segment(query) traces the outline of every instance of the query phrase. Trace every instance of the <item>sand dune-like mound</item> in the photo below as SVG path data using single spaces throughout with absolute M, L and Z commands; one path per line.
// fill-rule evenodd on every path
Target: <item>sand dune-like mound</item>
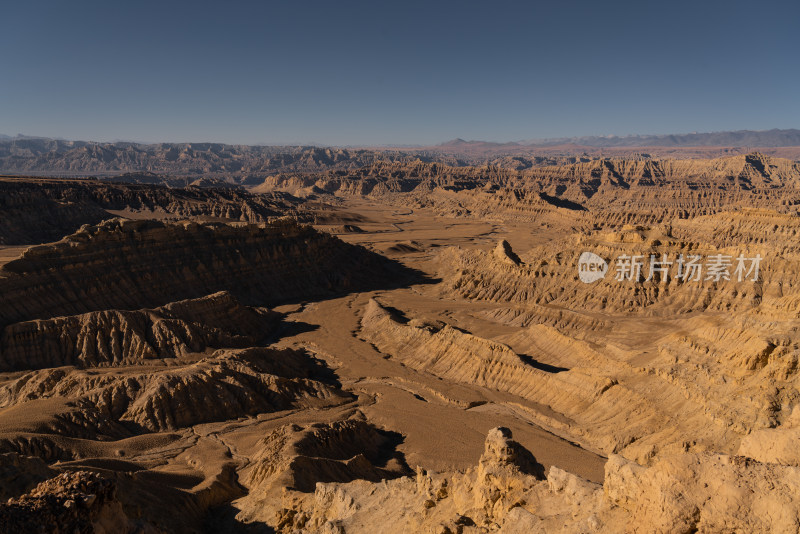
M 263 439 L 263 445 L 260 452 L 253 460 L 252 466 L 243 481 L 257 492 L 263 492 L 266 486 L 284 487 L 304 492 L 313 491 L 317 481 L 346 482 L 357 479 L 366 479 L 374 482 L 404 473 L 402 464 L 388 464 L 393 460 L 392 452 L 400 436 L 376 428 L 367 422 L 359 420 L 348 420 L 325 424 L 315 424 L 305 427 L 294 425 L 282 427 Z
M 356 225 L 348 224 L 340 225 L 331 226 L 328 230 L 330 233 L 335 234 L 364 233 L 363 229 Z
M 307 356 L 290 350 L 247 349 L 233 352 L 220 351 L 215 355 L 181 367 L 165 366 L 122 371 L 115 369 L 86 371 L 65 367 L 30 372 L 0 388 L 0 408 L 10 408 L 0 413 L 0 426 L 10 427 L 14 410 L 22 410 L 25 403 L 32 402 L 48 406 L 54 411 L 49 414 L 43 410 L 39 418 L 20 423 L 18 429 L 39 434 L 56 433 L 96 438 L 105 433 L 117 438 L 139 432 L 150 432 L 181 428 L 205 422 L 223 420 L 299 407 L 321 406 L 343 402 L 350 397 L 318 379 L 325 379 L 324 370 Z

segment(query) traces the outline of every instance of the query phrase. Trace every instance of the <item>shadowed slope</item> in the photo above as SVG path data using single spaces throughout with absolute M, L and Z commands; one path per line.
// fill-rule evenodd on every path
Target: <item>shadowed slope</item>
M 26 320 L 112 309 L 135 309 L 158 306 L 176 300 L 199 297 L 227 289 L 245 304 L 259 305 L 313 298 L 324 298 L 350 291 L 397 287 L 414 279 L 415 273 L 379 255 L 290 221 L 273 222 L 264 227 L 188 224 L 166 224 L 154 221 L 128 221 L 112 220 L 93 227 L 88 227 L 56 244 L 29 248 L 19 259 L 7 263 L 0 272 L 0 326 Z

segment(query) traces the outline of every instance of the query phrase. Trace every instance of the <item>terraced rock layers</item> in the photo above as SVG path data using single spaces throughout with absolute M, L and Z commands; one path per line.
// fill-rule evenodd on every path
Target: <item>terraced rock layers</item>
M 0 337 L 0 368 L 7 370 L 35 369 L 68 365 L 83 367 L 144 363 L 148 360 L 185 357 L 211 349 L 224 347 L 239 348 L 255 346 L 273 330 L 280 318 L 280 314 L 241 305 L 230 293 L 221 292 L 201 298 L 175 302 L 156 309 L 131 311 L 113 310 L 90 312 L 81 315 L 26 321 L 7 326 Z
M 154 221 L 111 220 L 96 226 L 88 226 L 58 243 L 28 248 L 20 258 L 4 265 L 0 272 L 0 327 L 22 321 L 113 309 L 131 310 L 161 306 L 173 301 L 199 297 L 226 290 L 246 304 L 264 305 L 287 301 L 329 296 L 344 291 L 380 286 L 390 287 L 411 274 L 387 260 L 360 247 L 349 245 L 336 238 L 290 221 L 273 222 L 263 227 L 253 226 L 238 227 L 194 223 L 170 224 Z
M 184 187 L 169 187 L 158 184 L 138 184 L 103 181 L 88 179 L 78 180 L 4 177 L 0 176 L 0 204 L 3 208 L 3 216 L 0 220 L 0 245 L 22 245 L 56 241 L 76 231 L 84 224 L 95 224 L 115 217 L 114 213 L 124 212 L 136 218 L 163 218 L 250 223 L 262 223 L 280 217 L 291 217 L 308 223 L 313 216 L 304 212 L 300 200 L 284 193 L 251 194 L 241 188 L 221 182 L 214 187 Z

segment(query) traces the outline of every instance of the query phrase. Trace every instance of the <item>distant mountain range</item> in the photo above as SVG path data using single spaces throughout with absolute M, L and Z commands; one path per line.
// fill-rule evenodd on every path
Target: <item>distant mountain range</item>
M 515 143 L 520 146 L 541 147 L 564 145 L 574 145 L 603 148 L 608 147 L 687 147 L 710 146 L 745 147 L 777 147 L 800 146 L 800 129 L 773 129 L 762 131 L 745 130 L 703 133 L 672 134 L 658 135 L 602 136 L 593 136 L 531 140 Z M 459 139 L 445 144 L 449 145 L 467 142 Z
M 596 147 L 643 147 L 647 146 L 670 147 L 715 146 L 735 146 L 772 147 L 795 146 L 800 145 L 800 129 L 773 129 L 764 131 L 743 130 L 720 132 L 658 135 L 612 136 L 603 137 L 593 136 L 528 142 L 529 145 L 547 146 L 565 143 Z
M 241 183 L 260 183 L 263 177 L 282 172 L 317 172 L 329 170 L 349 171 L 380 161 L 408 162 L 418 160 L 456 165 L 492 165 L 520 170 L 534 166 L 574 162 L 578 158 L 617 157 L 716 157 L 743 154 L 757 150 L 767 155 L 800 160 L 800 129 L 782 130 L 768 130 L 613 137 L 583 137 L 537 140 L 512 143 L 498 143 L 457 139 L 436 146 L 420 147 L 373 147 L 347 148 L 296 146 L 254 146 L 213 143 L 154 143 L 73 141 L 20 135 L 12 137 L 0 134 L 0 173 L 51 175 L 116 175 L 130 173 L 143 173 L 159 175 L 215 178 Z
M 550 147 L 562 145 L 573 145 L 602 148 L 607 147 L 699 147 L 703 146 L 746 147 L 791 147 L 800 146 L 800 129 L 773 129 L 769 130 L 745 130 L 699 133 L 649 135 L 607 136 L 591 136 L 533 139 L 516 142 L 507 142 L 503 143 L 490 141 L 454 139 L 435 146 L 447 149 L 470 148 L 485 148 L 489 149 L 523 147 Z M 106 145 L 143 145 L 143 143 L 120 141 L 110 143 L 96 142 L 69 141 L 65 139 L 22 135 L 12 136 L 0 134 L 0 141 L 25 140 L 58 141 L 71 145 L 99 144 Z M 373 148 L 394 148 L 402 150 L 413 150 L 420 146 L 387 146 Z M 177 145 L 185 145 L 188 143 L 173 143 Z M 206 144 L 225 145 L 214 143 L 199 143 Z M 361 148 L 372 148 L 365 146 Z
M 279 172 L 307 172 L 334 169 L 345 170 L 357 168 L 379 161 L 394 160 L 413 161 L 418 156 L 399 151 L 310 147 L 228 145 L 219 143 L 169 143 L 143 144 L 127 142 L 99 142 L 73 141 L 26 136 L 18 136 L 11 138 L 0 138 L 0 173 L 66 176 L 104 176 L 137 173 L 129 178 L 138 181 L 158 181 L 157 175 L 217 178 L 246 183 L 253 179 L 260 184 L 264 176 Z

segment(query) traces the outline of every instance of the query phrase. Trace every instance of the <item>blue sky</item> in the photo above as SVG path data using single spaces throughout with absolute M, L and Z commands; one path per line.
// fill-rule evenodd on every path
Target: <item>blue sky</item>
M 69 2 L 6 1 L 0 10 L 0 132 L 94 140 L 195 141 L 259 144 L 310 143 L 339 145 L 432 144 L 455 138 L 507 141 L 548 137 L 666 133 L 800 127 L 800 2 L 677 1 L 415 2 L 290 1 L 226 2 Z

